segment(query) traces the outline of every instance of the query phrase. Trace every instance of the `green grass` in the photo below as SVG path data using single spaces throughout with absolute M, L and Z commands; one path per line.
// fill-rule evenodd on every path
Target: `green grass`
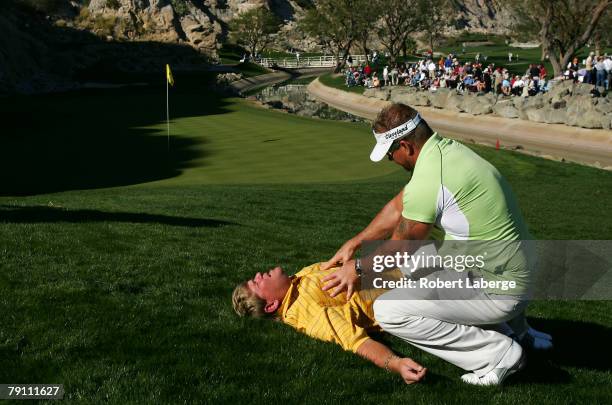
M 441 52 L 444 54 L 452 53 L 457 54 L 458 59 L 463 62 L 474 61 L 476 54 L 487 55 L 487 64 L 493 63 L 497 66 L 505 67 L 513 74 L 524 75 L 531 63 L 541 64 L 541 48 L 528 48 L 530 49 L 511 47 L 501 43 L 497 43 L 493 45 L 488 45 L 473 47 L 465 47 L 465 53 L 462 53 L 461 43 L 454 46 L 445 46 L 435 49 L 436 52 Z M 585 47 L 580 50 L 577 55 L 581 63 L 588 55 L 590 49 Z M 544 62 L 549 78 L 553 77 L 553 70 L 552 65 L 548 59 Z M 508 58 L 508 52 L 513 52 L 513 61 L 509 63 Z M 602 49 L 603 53 L 612 51 L 612 49 Z M 516 59 L 517 54 L 519 59 Z
M 240 63 L 235 66 L 245 77 L 252 77 L 263 74 L 271 73 L 272 71 L 258 64 L 250 62 Z
M 345 78 L 343 74 L 338 74 L 328 73 L 319 77 L 320 82 L 326 86 L 350 92 L 359 94 L 363 94 L 365 88 L 362 86 L 356 86 L 348 87 L 345 83 Z
M 313 120 L 256 108 L 243 100 L 218 98 L 196 79 L 188 79 L 177 73 L 171 95 L 172 136 L 167 153 L 164 86 L 0 100 L 4 129 L 0 137 L 0 170 L 3 187 L 0 199 L 0 383 L 64 383 L 69 402 L 153 403 L 186 402 L 426 403 L 479 402 L 512 403 L 610 403 L 612 378 L 609 361 L 612 320 L 611 302 L 534 302 L 528 311 L 532 324 L 555 335 L 557 349 L 546 358 L 532 358 L 527 370 L 501 388 L 486 389 L 464 386 L 459 380 L 461 370 L 392 338 L 385 339 L 395 350 L 428 366 L 430 373 L 427 383 L 411 386 L 331 344 L 314 341 L 279 323 L 238 319 L 231 310 L 230 297 L 234 285 L 260 270 L 280 263 L 291 272 L 329 257 L 342 242 L 363 227 L 377 210 L 408 181 L 408 176 L 389 162 L 370 164 L 371 136 L 365 125 Z M 483 147 L 473 148 L 498 167 L 512 184 L 533 234 L 542 239 L 610 239 L 611 219 L 612 173 Z

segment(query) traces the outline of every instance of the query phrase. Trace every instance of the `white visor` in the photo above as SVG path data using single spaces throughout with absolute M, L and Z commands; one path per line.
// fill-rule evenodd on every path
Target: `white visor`
M 420 114 L 417 114 L 413 119 L 409 120 L 403 124 L 386 132 L 378 134 L 373 131 L 373 134 L 376 140 L 376 144 L 370 156 L 370 159 L 375 162 L 382 160 L 392 144 L 396 140 L 404 137 L 417 127 L 421 120 Z

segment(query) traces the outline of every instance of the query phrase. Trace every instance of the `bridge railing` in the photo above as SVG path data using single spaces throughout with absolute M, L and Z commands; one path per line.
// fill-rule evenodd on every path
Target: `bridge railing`
M 337 63 L 337 60 L 335 56 L 314 56 L 312 57 L 300 57 L 299 59 L 295 57 L 277 58 L 263 58 L 258 61 L 259 64 L 265 67 L 271 67 L 276 66 L 286 68 L 322 67 L 335 67 Z M 351 55 L 354 64 L 359 64 L 366 61 L 366 55 Z

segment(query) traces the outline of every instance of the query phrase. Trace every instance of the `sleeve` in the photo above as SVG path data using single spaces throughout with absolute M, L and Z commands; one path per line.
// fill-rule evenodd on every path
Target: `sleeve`
M 365 329 L 357 324 L 357 314 L 353 313 L 348 306 L 339 306 L 337 307 L 321 308 L 315 319 L 304 332 L 313 338 L 338 344 L 346 351 L 357 352 L 357 350 L 369 337 Z
M 416 176 L 416 172 L 409 183 L 405 186 L 403 194 L 403 207 L 402 216 L 407 219 L 427 223 L 435 223 L 438 211 L 438 196 L 441 186 L 440 177 L 431 175 L 429 176 Z M 439 167 L 437 171 L 432 168 L 430 172 L 435 171 L 439 176 Z

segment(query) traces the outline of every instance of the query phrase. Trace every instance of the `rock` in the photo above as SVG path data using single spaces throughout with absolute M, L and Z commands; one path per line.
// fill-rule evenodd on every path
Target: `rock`
M 552 87 L 546 94 L 546 97 L 550 100 L 560 100 L 565 96 L 571 94 L 573 87 L 573 81 L 569 80 L 562 80 L 556 82 Z
M 572 91 L 572 96 L 591 96 L 591 92 L 595 87 L 594 85 L 581 83 L 576 83 Z
M 526 101 L 526 99 L 522 97 L 512 97 L 511 99 L 514 106 L 516 108 L 520 110 L 520 109 L 524 108 L 524 105 Z
M 395 94 L 409 94 L 416 93 L 418 90 L 416 88 L 407 86 L 400 86 L 392 89 L 392 93 Z
M 534 96 L 525 97 L 524 100 L 522 107 L 523 108 L 525 109 L 534 108 L 536 109 L 543 108 L 545 104 L 545 100 L 543 95 L 541 93 Z
M 530 108 L 525 110 L 526 115 L 530 121 L 545 123 L 565 123 L 565 119 L 566 117 L 565 113 L 559 110 L 552 109 L 547 107 L 538 109 L 534 108 Z
M 449 96 L 452 91 L 447 88 L 440 88 L 431 93 L 429 97 L 432 106 L 436 108 L 445 108 Z
M 606 114 L 608 115 L 604 115 L 601 120 L 601 124 L 603 129 L 612 129 L 612 114 Z
M 383 100 L 385 101 L 389 100 L 391 92 L 391 89 L 387 88 L 377 89 L 379 88 L 372 88 L 370 89 L 366 89 L 363 94 L 367 97 L 370 97 Z
M 91 13 L 99 13 L 104 12 L 106 8 L 107 0 L 91 0 L 89 3 L 88 8 Z
M 475 115 L 490 114 L 492 111 L 491 104 L 488 99 L 484 97 L 480 97 L 469 95 L 463 95 L 463 102 L 461 103 L 459 108 L 463 111 Z
M 603 114 L 608 114 L 612 112 L 612 101 L 611 101 L 607 98 L 598 98 L 596 106 L 595 104 L 595 109 L 599 112 Z
M 595 111 L 588 111 L 583 114 L 578 116 L 576 120 L 576 126 L 587 128 L 592 128 L 594 129 L 603 127 L 602 123 L 605 116 Z
M 393 102 L 406 104 L 412 106 L 429 106 L 430 102 L 426 92 L 404 92 L 397 94 L 394 92 L 389 99 Z
M 415 94 L 415 100 L 414 105 L 417 106 L 427 106 L 431 105 L 431 103 L 429 99 L 429 92 L 419 92 Z
M 463 96 L 462 96 L 451 90 L 450 94 L 448 96 L 446 104 L 446 109 L 450 111 L 458 112 L 462 112 L 461 105 L 463 101 Z
M 566 112 L 566 123 L 569 125 L 587 128 L 602 128 L 602 117 L 605 115 L 596 110 L 594 105 L 597 101 L 592 98 L 588 95 L 579 95 L 577 96 L 572 96 L 568 101 L 568 106 Z
M 496 103 L 493 107 L 493 112 L 498 115 L 505 118 L 519 118 L 518 110 L 516 109 L 512 100 L 503 100 Z
M 551 103 L 551 107 L 554 109 L 565 109 L 567 105 L 567 101 L 565 100 L 561 100 L 559 101 L 558 101 Z

